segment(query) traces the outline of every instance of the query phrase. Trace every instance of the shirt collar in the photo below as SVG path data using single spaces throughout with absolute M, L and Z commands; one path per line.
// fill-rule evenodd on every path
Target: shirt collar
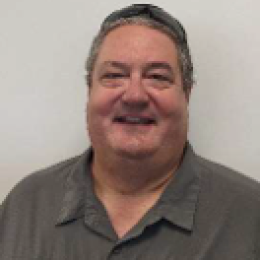
M 182 161 L 177 171 L 174 173 L 175 175 L 173 179 L 166 189 L 157 203 L 155 212 L 161 216 L 175 225 L 176 225 L 191 232 L 194 226 L 195 215 L 199 197 L 200 187 L 200 179 L 201 181 L 199 166 L 195 155 L 192 148 L 189 143 L 187 143 Z
M 77 219 L 84 216 L 84 212 L 86 193 L 89 189 L 92 189 L 92 185 L 90 165 L 91 160 L 92 156 L 92 152 L 90 148 L 86 152 L 77 159 L 66 180 L 65 181 L 65 189 L 63 198 L 61 204 L 61 208 L 55 225 L 61 225 L 66 223 Z
M 158 214 L 175 225 L 190 231 L 193 229 L 196 209 L 200 187 L 200 176 L 196 156 L 188 142 L 187 144 L 182 162 L 175 174 L 175 176 L 172 181 L 168 186 L 155 207 L 156 216 Z M 91 169 L 90 165 L 92 157 L 92 151 L 90 148 L 81 156 L 78 159 L 67 178 L 65 186 L 65 190 L 58 218 L 56 224 L 61 225 L 77 219 L 84 216 L 85 207 L 90 203 L 94 206 L 97 202 L 97 199 L 94 193 L 93 188 L 91 174 Z

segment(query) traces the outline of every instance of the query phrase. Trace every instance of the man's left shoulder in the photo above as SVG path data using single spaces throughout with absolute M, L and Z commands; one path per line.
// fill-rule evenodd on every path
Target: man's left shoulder
M 215 187 L 219 189 L 219 192 L 223 192 L 225 194 L 229 194 L 234 193 L 232 194 L 242 195 L 253 200 L 260 202 L 260 183 L 256 180 L 242 173 L 232 169 L 231 168 L 215 162 L 213 162 L 207 159 L 197 156 L 198 162 L 200 166 L 203 170 L 204 176 L 206 176 Z

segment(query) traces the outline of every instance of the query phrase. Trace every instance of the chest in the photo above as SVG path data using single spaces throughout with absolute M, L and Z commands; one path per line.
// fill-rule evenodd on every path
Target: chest
M 117 240 L 111 236 L 103 236 L 110 231 L 103 228 L 104 233 L 99 232 L 99 228 L 93 223 L 92 227 L 86 227 L 81 221 L 56 229 L 54 233 L 48 237 L 42 238 L 38 241 L 31 238 L 31 242 L 27 244 L 22 241 L 12 250 L 13 256 L 7 255 L 1 256 L 1 260 L 9 260 L 13 259 L 26 260 L 83 260 L 87 259 L 96 260 L 140 260 L 181 260 L 230 260 L 234 259 L 239 260 L 254 259 L 254 249 L 255 243 L 251 233 L 244 229 L 235 229 L 228 227 L 220 227 L 212 228 L 199 231 L 190 232 L 179 228 L 165 221 L 160 221 L 150 226 L 141 227 L 134 229 L 123 239 Z

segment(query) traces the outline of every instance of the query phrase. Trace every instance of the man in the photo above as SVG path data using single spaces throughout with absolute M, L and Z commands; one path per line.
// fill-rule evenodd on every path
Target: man
M 87 106 L 87 123 L 92 146 L 85 154 L 39 172 L 28 177 L 15 187 L 2 205 L 0 219 L 0 260 L 15 259 L 73 260 L 90 259 L 170 259 L 231 260 L 260 259 L 259 223 L 260 225 L 260 197 L 259 184 L 222 166 L 215 164 L 195 155 L 187 139 L 188 123 L 188 105 L 193 82 L 193 69 L 185 32 L 181 24 L 174 18 L 158 7 L 146 4 L 140 4 L 127 7 L 111 14 L 105 19 L 97 36 L 94 40 L 87 63 L 87 79 L 89 91 L 89 100 Z

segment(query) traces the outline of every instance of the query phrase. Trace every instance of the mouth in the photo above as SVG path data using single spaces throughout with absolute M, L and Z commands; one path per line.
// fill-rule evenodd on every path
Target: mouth
M 146 126 L 148 125 L 152 125 L 156 124 L 156 120 L 155 119 L 151 117 L 135 116 L 116 116 L 113 121 L 113 122 L 121 124 L 132 125 L 142 125 Z

